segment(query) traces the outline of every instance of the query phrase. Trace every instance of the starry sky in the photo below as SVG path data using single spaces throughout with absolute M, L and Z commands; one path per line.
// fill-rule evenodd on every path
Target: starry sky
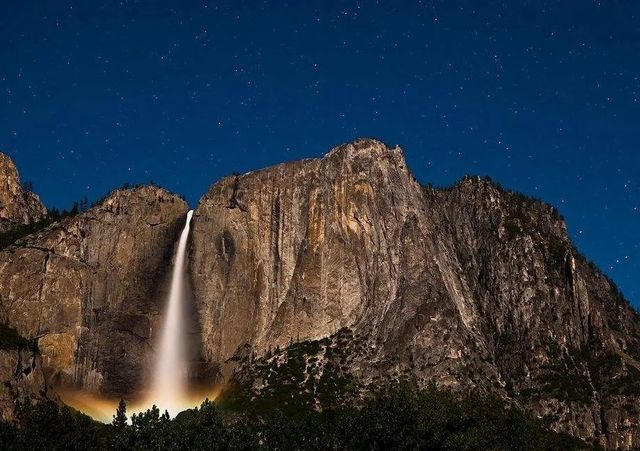
M 640 1 L 515 1 L 333 2 L 59 1 L 0 1 L 0 148 L 15 159 L 24 180 L 30 180 L 47 205 L 65 208 L 86 195 L 91 202 L 122 183 L 155 182 L 185 196 L 192 205 L 220 177 L 299 158 L 319 156 L 333 146 L 360 137 L 377 137 L 391 145 L 399 144 L 419 181 L 448 186 L 466 174 L 489 175 L 506 187 L 538 197 L 560 208 L 578 248 L 615 280 L 637 309 L 640 305 L 640 147 Z

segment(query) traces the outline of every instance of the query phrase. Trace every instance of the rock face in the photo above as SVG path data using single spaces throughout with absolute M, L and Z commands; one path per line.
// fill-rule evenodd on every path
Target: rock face
M 17 169 L 12 160 L 5 154 L 0 152 L 0 232 L 4 232 L 22 224 L 28 224 L 44 218 L 47 214 L 47 210 L 42 203 L 37 195 L 29 190 L 25 190 L 21 185 Z
M 422 385 L 432 382 L 455 389 L 491 392 L 550 421 L 553 427 L 609 448 L 640 449 L 640 319 L 611 281 L 580 255 L 568 238 L 564 221 L 553 207 L 506 190 L 487 179 L 467 178 L 447 190 L 421 186 L 408 170 L 401 151 L 374 140 L 359 140 L 335 148 L 322 158 L 295 162 L 221 180 L 203 197 L 193 217 L 189 267 L 199 322 L 192 331 L 204 357 L 203 373 L 214 367 L 223 378 L 235 367 L 234 379 L 259 374 L 258 392 L 268 383 L 270 363 L 281 367 L 294 359 L 305 383 L 318 379 L 305 394 L 319 401 L 335 394 L 336 380 L 363 388 L 403 377 Z M 38 351 L 0 350 L 0 413 L 7 418 L 14 399 L 50 396 L 50 385 L 72 385 L 110 394 L 125 394 L 139 389 L 153 357 L 152 340 L 163 304 L 162 287 L 188 207 L 176 196 L 154 186 L 116 191 L 93 209 L 56 223 L 0 252 L 0 323 L 15 328 L 22 337 L 36 341 Z M 20 186 L 14 166 L 5 157 L 1 162 L 0 218 L 6 224 L 29 223 L 46 214 Z
M 350 373 L 365 383 L 408 376 L 419 384 L 436 383 L 461 389 L 472 388 L 492 392 L 552 421 L 553 427 L 612 448 L 634 449 L 640 446 L 640 319 L 611 282 L 577 252 L 569 240 L 563 220 L 552 207 L 505 190 L 487 179 L 467 178 L 448 190 L 422 187 L 411 174 L 398 147 L 392 149 L 375 140 L 360 140 L 335 148 L 323 158 L 290 163 L 239 176 L 228 177 L 213 185 L 194 214 L 190 264 L 206 359 L 219 365 L 248 350 L 259 357 L 293 342 L 323 339 L 347 328 L 354 341 L 347 362 Z
M 0 390 L 0 421 L 11 421 L 14 417 L 14 407 L 17 400 L 21 402 L 35 402 L 49 397 L 55 399 L 55 394 L 51 393 L 43 375 L 41 358 L 35 351 L 23 349 L 0 349 L 0 382 L 3 386 Z
M 188 206 L 184 201 L 162 189 L 148 186 L 114 192 L 96 207 L 55 224 L 0 253 L 0 322 L 16 329 L 23 337 L 37 340 L 47 383 L 58 385 L 74 385 L 90 390 L 124 395 L 138 388 L 152 357 L 151 336 L 164 302 L 158 291 L 170 265 L 176 238 L 183 224 Z

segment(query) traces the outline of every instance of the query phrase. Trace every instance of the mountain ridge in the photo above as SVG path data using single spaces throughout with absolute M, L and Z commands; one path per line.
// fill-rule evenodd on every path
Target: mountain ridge
M 481 390 L 515 403 L 536 416 L 549 418 L 553 428 L 609 448 L 631 449 L 640 445 L 640 385 L 640 318 L 615 284 L 577 251 L 557 208 L 504 188 L 487 178 L 466 177 L 447 189 L 420 185 L 407 166 L 401 149 L 373 139 L 361 139 L 334 148 L 323 157 L 295 161 L 222 179 L 212 184 L 195 209 L 189 247 L 189 268 L 199 320 L 203 359 L 221 380 L 232 382 L 253 375 L 253 364 L 278 348 L 286 353 L 290 344 L 320 341 L 349 329 L 343 372 L 364 386 L 407 377 L 422 387 L 432 383 L 458 390 Z M 43 366 L 49 382 L 55 374 L 70 382 L 108 393 L 122 393 L 137 388 L 142 367 L 133 360 L 153 358 L 146 343 L 153 338 L 159 305 L 147 288 L 133 298 L 116 286 L 131 286 L 148 277 L 147 286 L 160 284 L 179 226 L 188 207 L 175 196 L 152 187 L 114 193 L 119 200 L 115 208 L 96 207 L 27 238 L 25 243 L 0 252 L 0 318 L 28 338 L 37 338 L 19 301 L 42 291 L 52 306 L 72 306 L 78 313 L 79 334 L 51 319 L 54 342 L 42 346 Z M 36 274 L 29 259 L 39 262 L 52 246 L 60 246 L 61 254 L 76 255 L 79 248 L 96 256 L 92 264 L 115 274 L 113 296 L 107 296 L 100 278 L 86 274 L 80 278 L 90 289 L 74 290 L 73 303 L 51 295 L 54 286 L 72 283 L 57 272 L 48 273 L 48 286 L 29 282 Z M 113 357 L 135 341 L 141 353 L 123 359 Z M 104 344 L 119 343 L 106 358 L 96 358 Z M 104 306 L 111 318 L 95 330 Z M 119 262 L 130 261 L 128 273 L 118 269 Z M 127 248 L 127 259 L 116 251 L 121 244 Z M 135 335 L 119 334 L 122 328 L 139 331 Z M 115 361 L 123 362 L 123 370 L 114 371 Z M 112 244 L 114 236 L 124 236 L 118 246 Z M 92 232 L 89 223 L 104 224 Z M 313 364 L 324 365 L 320 355 Z M 163 251 L 149 253 L 154 245 Z
M 347 326 L 356 335 L 365 336 L 374 353 L 353 362 L 351 370 L 365 381 L 408 374 L 421 385 L 433 381 L 446 386 L 477 387 L 515 400 L 537 415 L 554 415 L 554 427 L 610 447 L 631 446 L 638 441 L 638 419 L 618 404 L 629 405 L 632 412 L 640 406 L 636 395 L 621 400 L 622 393 L 635 393 L 639 339 L 637 313 L 601 273 L 588 265 L 569 239 L 565 222 L 554 207 L 502 189 L 486 180 L 471 177 L 447 189 L 423 188 L 407 168 L 401 151 L 375 140 L 363 139 L 334 148 L 322 158 L 295 162 L 222 180 L 212 186 L 195 211 L 190 259 L 207 358 L 221 365 L 246 343 L 259 357 L 270 349 L 285 348 L 291 343 L 322 339 Z M 566 377 L 586 382 L 582 393 L 572 389 Z

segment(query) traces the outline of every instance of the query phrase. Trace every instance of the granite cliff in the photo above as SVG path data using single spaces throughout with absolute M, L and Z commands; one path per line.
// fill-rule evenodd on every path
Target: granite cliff
M 47 385 L 81 387 L 91 391 L 115 394 L 130 393 L 138 388 L 153 357 L 150 338 L 162 307 L 162 297 L 158 295 L 173 254 L 174 243 L 182 225 L 187 206 L 183 200 L 157 187 L 145 186 L 132 189 L 117 190 L 96 206 L 84 212 L 56 223 L 24 239 L 0 253 L 0 322 L 16 330 L 21 336 L 34 341 Z
M 283 385 L 318 409 L 346 386 L 351 397 L 391 380 L 408 379 L 423 387 L 432 382 L 455 389 L 491 393 L 546 420 L 556 429 L 610 448 L 640 448 L 640 318 L 610 280 L 584 258 L 570 242 L 562 216 L 549 205 L 506 190 L 490 180 L 469 176 L 450 188 L 438 189 L 418 184 L 407 167 L 401 150 L 367 138 L 337 147 L 321 158 L 294 162 L 219 180 L 202 198 L 194 214 L 189 249 L 189 270 L 199 324 L 196 328 L 206 369 L 212 368 L 232 386 L 245 382 L 253 397 Z M 188 206 L 176 196 L 153 186 L 115 191 L 96 207 L 47 227 L 0 252 L 0 321 L 36 345 L 33 351 L 8 351 L 0 375 L 15 389 L 2 391 L 0 403 L 7 412 L 11 400 L 30 393 L 32 397 L 51 396 L 50 385 L 72 385 L 112 395 L 137 391 L 154 354 L 151 344 L 164 297 L 159 295 Z
M 0 323 L 0 380 L 2 384 L 0 390 L 0 421 L 10 421 L 14 419 L 16 411 L 16 402 L 31 401 L 35 402 L 50 399 L 58 401 L 56 394 L 50 391 L 42 369 L 42 360 L 34 342 L 19 336 L 15 330 Z
M 222 372 L 230 358 L 241 363 L 232 379 L 257 376 L 256 396 L 268 383 L 273 367 L 264 375 L 258 369 L 287 362 L 286 347 L 295 342 L 316 343 L 304 362 L 304 385 L 327 363 L 327 345 L 321 340 L 349 332 L 340 341 L 344 354 L 339 369 L 364 387 L 391 379 L 408 378 L 423 386 L 435 380 L 439 385 L 492 392 L 550 421 L 554 428 L 610 447 L 637 448 L 640 444 L 640 319 L 610 281 L 580 255 L 568 238 L 564 221 L 553 207 L 504 189 L 487 179 L 467 178 L 448 189 L 423 188 L 408 170 L 401 151 L 374 140 L 359 140 L 336 148 L 322 158 L 290 163 L 221 180 L 202 198 L 194 216 L 191 254 L 191 271 L 202 330 L 202 340 L 207 360 L 219 364 Z M 313 392 L 314 388 L 303 386 L 299 392 Z M 271 356 L 274 350 L 282 354 L 277 360 Z
M 0 152 L 0 233 L 14 228 L 20 225 L 36 222 L 44 218 L 47 214 L 47 210 L 42 203 L 37 195 L 33 193 L 30 189 L 26 189 L 22 186 L 16 166 L 10 158 L 5 154 Z

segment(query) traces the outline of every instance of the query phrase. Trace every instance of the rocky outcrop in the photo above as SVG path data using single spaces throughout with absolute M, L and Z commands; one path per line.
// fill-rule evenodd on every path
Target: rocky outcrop
M 97 206 L 76 216 L 62 220 L 21 241 L 19 246 L 10 247 L 0 253 L 0 321 L 14 328 L 23 336 L 37 341 L 47 382 L 54 385 L 71 385 L 113 394 L 123 394 L 138 389 L 152 358 L 151 337 L 163 304 L 158 292 L 170 263 L 176 238 L 183 224 L 188 207 L 184 201 L 160 188 L 146 186 L 132 189 L 115 191 Z
M 479 315 L 481 335 L 489 351 L 490 361 L 498 368 L 500 392 L 538 415 L 550 419 L 554 427 L 610 448 L 635 449 L 640 445 L 640 318 L 618 291 L 615 285 L 579 254 L 568 238 L 564 221 L 554 208 L 516 193 L 507 192 L 488 179 L 467 178 L 449 190 L 424 190 L 428 208 L 438 217 L 437 234 L 450 242 L 467 289 L 463 296 L 472 299 Z
M 13 421 L 15 412 L 16 402 L 25 403 L 37 402 L 47 398 L 57 400 L 56 394 L 50 392 L 48 385 L 43 375 L 41 359 L 36 350 L 24 349 L 0 349 L 0 400 L 0 421 Z
M 47 210 L 40 200 L 38 196 L 29 190 L 24 189 L 20 181 L 19 175 L 16 167 L 12 160 L 5 154 L 0 152 L 0 232 L 10 230 L 20 225 L 36 222 L 44 218 L 47 214 Z
M 563 220 L 552 207 L 505 190 L 487 179 L 467 178 L 448 190 L 422 187 L 409 172 L 400 148 L 390 148 L 376 140 L 360 140 L 335 148 L 322 158 L 285 164 L 239 176 L 228 177 L 213 185 L 194 214 L 190 264 L 206 359 L 220 365 L 239 354 L 260 356 L 294 342 L 323 339 L 347 328 L 354 338 L 353 353 L 347 360 L 350 374 L 366 383 L 407 376 L 423 386 L 431 381 L 456 388 L 489 391 L 550 420 L 555 428 L 609 447 L 631 448 L 640 446 L 639 406 L 640 320 L 612 283 L 578 253 L 569 240 Z

